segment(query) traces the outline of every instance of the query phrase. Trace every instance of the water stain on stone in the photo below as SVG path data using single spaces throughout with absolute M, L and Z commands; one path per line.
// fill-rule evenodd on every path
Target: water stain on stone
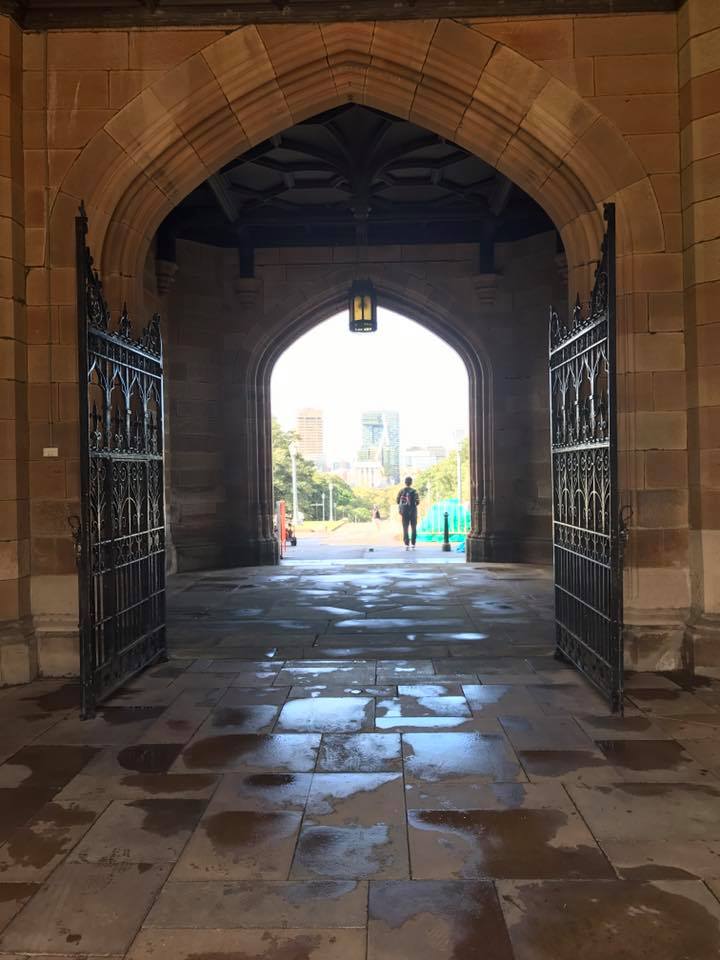
M 295 862 L 302 875 L 311 875 L 333 878 L 368 878 L 378 875 L 386 865 L 394 860 L 388 825 L 381 823 L 370 826 L 324 826 L 308 825 L 303 828 L 298 845 Z
M 207 817 L 202 824 L 208 838 L 215 848 L 225 850 L 262 843 L 268 840 L 290 836 L 297 826 L 299 821 L 296 816 L 280 812 L 265 813 L 250 811 L 234 811 L 230 810 L 217 812 Z
M 187 747 L 183 754 L 185 765 L 191 768 L 216 768 L 225 766 L 229 761 L 240 757 L 257 749 L 257 737 L 250 735 L 233 735 L 229 734 L 206 738 L 197 741 Z
M 45 867 L 55 858 L 65 853 L 74 838 L 70 830 L 75 827 L 89 826 L 95 819 L 95 813 L 80 806 L 63 806 L 57 803 L 49 803 L 39 813 L 34 821 L 10 837 L 3 851 L 13 865 L 38 869 Z M 0 871 L 7 869 L 7 865 L 0 865 Z
M 613 883 L 585 883 L 523 884 L 512 894 L 506 894 L 502 899 L 516 908 L 520 916 L 512 926 L 513 941 L 519 952 L 529 952 L 535 960 L 572 960 L 580 954 L 584 960 L 607 960 L 609 953 L 619 960 L 702 960 L 720 955 L 720 927 L 717 917 L 701 903 L 679 893 L 667 891 L 655 885 L 617 881 Z
M 609 768 L 607 760 L 588 751 L 576 750 L 524 750 L 518 752 L 518 757 L 528 773 L 538 776 L 558 776 L 590 768 Z
M 138 744 L 126 747 L 119 751 L 117 757 L 118 764 L 125 769 L 137 773 L 166 773 L 181 751 L 181 745 L 160 743 L 158 744 Z
M 234 949 L 230 952 L 206 951 L 187 954 L 185 960 L 311 960 L 322 943 L 322 938 L 315 934 L 308 934 L 294 935 L 292 940 L 279 941 L 275 935 L 268 933 L 262 937 L 268 941 L 268 949 L 261 954 L 254 951 L 250 953 L 243 951 L 239 952 Z M 330 936 L 327 941 L 331 943 L 336 942 L 336 938 Z
M 678 742 L 667 740 L 654 741 L 648 740 L 636 741 L 614 740 L 600 740 L 596 743 L 612 764 L 634 771 L 667 770 L 674 770 L 686 763 L 693 763 L 692 759 Z
M 460 875 L 510 879 L 519 878 L 615 878 L 614 874 L 607 860 L 588 833 L 587 840 L 560 846 L 556 839 L 559 831 L 568 824 L 568 816 L 560 810 L 512 809 L 508 810 L 430 811 L 410 811 L 409 824 L 419 829 L 458 837 L 472 846 L 472 852 L 465 852 L 463 861 L 458 860 L 457 867 Z
M 120 707 L 106 707 L 97 712 L 100 717 L 111 726 L 120 726 L 132 723 L 136 723 L 159 718 L 165 710 L 166 706 L 122 706 Z
M 212 715 L 211 720 L 213 727 L 219 727 L 231 725 L 239 725 L 248 721 L 252 716 L 251 711 L 245 707 L 226 707 L 215 710 Z
M 371 924 L 381 923 L 392 930 L 399 930 L 412 921 L 421 923 L 425 940 L 432 944 L 435 922 L 439 925 L 438 934 L 442 938 L 443 948 L 452 951 L 442 954 L 449 960 L 475 960 L 478 956 L 479 945 L 482 944 L 482 954 L 495 960 L 513 960 L 513 951 L 493 883 L 485 881 L 464 882 L 460 881 L 398 881 L 390 883 L 375 883 L 370 891 L 369 916 Z M 408 941 L 404 946 L 409 956 L 415 943 L 412 931 L 408 931 Z M 382 932 L 374 931 L 376 942 L 383 942 Z
M 583 716 L 582 721 L 584 725 L 598 728 L 615 729 L 619 731 L 638 732 L 643 732 L 649 729 L 653 726 L 653 721 L 643 716 L 636 716 L 619 718 L 607 717 Z
M 146 799 L 127 802 L 128 807 L 141 810 L 145 815 L 143 820 L 142 829 L 161 837 L 172 837 L 184 831 L 191 831 L 197 824 L 207 805 L 207 801 L 192 799 Z
M 24 824 L 52 799 L 57 791 L 57 787 L 27 788 L 23 787 L 19 788 L 0 788 L 0 842 L 6 840 L 16 828 Z
M 248 776 L 245 781 L 249 786 L 263 788 L 274 788 L 292 785 L 296 780 L 296 776 L 289 774 L 262 773 Z
M 41 710 L 49 713 L 57 711 L 72 710 L 80 705 L 80 685 L 73 683 L 68 683 L 46 693 L 22 698 L 23 702 L 32 702 Z
M 623 782 L 614 784 L 613 788 L 607 788 L 608 793 L 614 790 L 625 793 L 631 796 L 646 798 L 662 797 L 680 791 L 708 797 L 714 800 L 720 800 L 720 789 L 711 785 L 689 783 L 675 784 L 671 783 Z
M 165 775 L 143 774 L 134 774 L 123 777 L 120 782 L 123 787 L 135 788 L 146 794 L 160 794 L 194 792 L 206 790 L 215 785 L 216 779 L 212 775 L 194 774 L 169 774 Z
M 693 873 L 680 868 L 656 864 L 646 864 L 634 867 L 626 867 L 616 866 L 617 870 L 623 880 L 642 882 L 647 882 L 669 880 L 698 880 L 697 876 Z
M 677 670 L 679 671 L 663 671 L 660 675 L 670 680 L 683 689 L 690 691 L 701 688 L 712 687 L 714 684 L 713 678 L 687 671 Z
M 30 883 L 0 882 L 0 903 L 6 903 L 17 902 L 29 899 L 40 888 L 40 884 Z
M 630 698 L 637 701 L 668 701 L 670 702 L 678 700 L 687 691 L 662 688 L 639 688 L 628 691 Z
M 5 766 L 10 767 L 14 766 L 27 768 L 27 775 L 23 776 L 21 787 L 64 786 L 85 767 L 88 762 L 98 753 L 98 748 L 76 745 L 28 745 L 20 749 L 7 761 Z

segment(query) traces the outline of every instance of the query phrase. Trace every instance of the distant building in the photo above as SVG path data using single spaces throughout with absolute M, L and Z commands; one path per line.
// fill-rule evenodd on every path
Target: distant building
M 398 411 L 380 410 L 364 412 L 361 417 L 362 437 L 358 460 L 364 462 L 380 462 L 384 472 L 384 483 L 398 483 L 400 478 L 400 448 L 399 415 Z
M 325 469 L 324 444 L 324 427 L 323 414 L 321 410 L 312 408 L 304 408 L 298 411 L 296 423 L 296 428 L 299 438 L 298 445 L 300 454 L 306 459 L 314 463 L 318 469 Z
M 333 461 L 330 472 L 334 475 L 348 483 L 352 483 L 352 465 L 350 461 L 339 460 L 341 461 Z
M 377 460 L 368 460 L 358 459 L 353 466 L 352 475 L 352 481 L 355 486 L 370 488 L 378 488 L 387 486 L 388 482 L 382 463 Z
M 447 457 L 447 451 L 445 447 L 439 446 L 413 446 L 405 449 L 403 459 L 404 468 L 412 473 L 426 469 L 434 465 Z

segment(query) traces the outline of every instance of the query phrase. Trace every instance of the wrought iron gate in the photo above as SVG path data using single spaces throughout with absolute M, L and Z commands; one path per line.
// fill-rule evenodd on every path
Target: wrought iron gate
M 158 314 L 135 340 L 126 307 L 114 326 L 87 243 L 87 218 L 82 205 L 76 223 L 77 287 L 80 404 L 81 512 L 75 531 L 79 572 L 80 653 L 83 717 L 93 716 L 96 704 L 130 676 L 165 655 L 165 527 L 164 512 L 162 347 Z
M 569 660 L 607 696 L 614 711 L 623 710 L 623 623 L 622 567 L 625 527 L 619 506 L 616 399 L 616 305 L 615 204 L 606 204 L 604 214 L 607 226 L 590 302 L 585 311 L 578 299 L 566 325 L 551 308 L 549 351 L 553 509 L 554 586 L 557 656 Z

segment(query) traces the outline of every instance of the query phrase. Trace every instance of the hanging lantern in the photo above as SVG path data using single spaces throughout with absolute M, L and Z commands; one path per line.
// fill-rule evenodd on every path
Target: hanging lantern
M 377 328 L 377 299 L 374 287 L 369 279 L 354 280 L 351 286 L 349 294 L 349 328 L 351 332 L 375 332 Z

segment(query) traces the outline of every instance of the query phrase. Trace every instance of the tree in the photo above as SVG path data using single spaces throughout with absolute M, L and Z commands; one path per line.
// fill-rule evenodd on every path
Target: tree
M 288 505 L 292 506 L 292 471 L 289 445 L 294 440 L 297 444 L 298 436 L 294 431 L 283 431 L 278 421 L 273 417 L 272 425 L 273 476 L 274 501 L 285 500 Z M 296 468 L 298 503 L 299 511 L 309 515 L 313 504 L 320 500 L 323 486 L 313 464 L 298 453 L 296 457 Z
M 427 498 L 430 490 L 432 501 L 457 497 L 457 465 L 456 452 L 454 451 L 445 458 L 434 465 L 420 472 L 415 479 L 414 485 L 422 498 Z M 462 484 L 462 496 L 463 502 L 469 500 L 470 494 L 469 438 L 465 438 L 460 445 Z

